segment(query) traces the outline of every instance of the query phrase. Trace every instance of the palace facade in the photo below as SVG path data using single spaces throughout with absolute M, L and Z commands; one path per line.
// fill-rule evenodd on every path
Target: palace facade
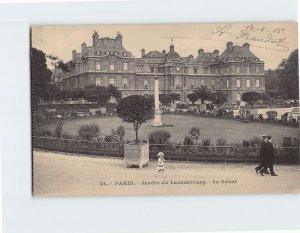
M 53 78 L 59 80 L 61 89 L 66 90 L 81 89 L 91 85 L 98 86 L 102 86 L 115 85 L 122 93 L 123 97 L 130 95 L 137 94 L 141 95 L 154 93 L 154 84 L 155 76 L 159 77 L 160 83 L 160 93 L 175 93 L 179 94 L 182 102 L 188 102 L 187 94 L 192 93 L 195 88 L 205 85 L 213 91 L 223 91 L 228 93 L 230 102 L 235 103 L 241 100 L 241 95 L 245 92 L 251 91 L 260 92 L 265 92 L 264 63 L 250 51 L 250 46 L 247 42 L 242 46 L 235 45 L 231 42 L 226 43 L 226 49 L 221 53 L 217 50 L 210 52 L 206 52 L 202 49 L 199 49 L 196 58 L 192 55 L 185 57 L 180 56 L 175 50 L 175 46 L 172 43 L 167 51 L 153 51 L 147 52 L 142 48 L 140 58 L 135 58 L 130 51 L 126 50 L 122 42 L 123 37 L 119 32 L 115 38 L 100 37 L 96 31 L 92 37 L 93 42 L 92 46 L 87 46 L 84 42 L 81 46 L 81 52 L 72 51 L 72 60 L 67 63 L 71 72 L 55 72 L 61 76 Z

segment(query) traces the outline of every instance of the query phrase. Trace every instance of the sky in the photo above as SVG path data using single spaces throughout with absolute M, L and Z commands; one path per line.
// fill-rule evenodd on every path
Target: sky
M 297 29 L 297 23 L 293 22 L 288 22 L 284 23 L 257 23 L 209 24 L 158 24 L 154 25 L 148 24 L 122 25 L 48 25 L 32 25 L 32 46 L 41 50 L 48 55 L 54 55 L 66 62 L 71 59 L 73 49 L 80 53 L 82 43 L 85 42 L 88 46 L 92 46 L 92 36 L 94 31 L 97 31 L 100 37 L 107 37 L 116 38 L 117 32 L 121 32 L 123 36 L 123 46 L 136 57 L 141 57 L 141 49 L 144 48 L 147 52 L 156 50 L 160 51 L 164 50 L 169 51 L 170 44 L 173 43 L 175 47 L 175 51 L 179 53 L 182 57 L 186 57 L 190 55 L 197 56 L 198 49 L 202 48 L 206 52 L 212 52 L 216 49 L 220 51 L 220 54 L 225 50 L 227 41 L 232 41 L 234 45 L 242 46 L 246 42 L 250 44 L 250 50 L 261 60 L 265 62 L 265 69 L 276 69 L 282 59 L 287 58 L 292 51 L 298 48 Z

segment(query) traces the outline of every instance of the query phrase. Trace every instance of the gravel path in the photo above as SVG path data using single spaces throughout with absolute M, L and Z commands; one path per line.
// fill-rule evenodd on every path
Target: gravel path
M 255 173 L 254 164 L 219 164 L 189 163 L 173 163 L 166 162 L 165 166 L 166 172 L 166 178 L 155 176 L 156 170 L 156 162 L 151 160 L 150 165 L 141 169 L 137 168 L 125 168 L 122 159 L 110 158 L 96 158 L 84 156 L 40 151 L 33 151 L 33 169 L 34 195 L 39 196 L 62 196 L 66 195 L 71 196 L 108 195 L 169 195 L 192 194 L 226 194 L 231 193 L 235 194 L 244 193 L 287 193 L 300 191 L 300 166 L 291 166 L 275 165 L 275 171 L 280 176 L 274 177 L 267 175 L 263 177 Z

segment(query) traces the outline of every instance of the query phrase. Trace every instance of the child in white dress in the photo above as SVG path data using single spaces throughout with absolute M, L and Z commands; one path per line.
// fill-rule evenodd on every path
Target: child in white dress
M 162 174 L 165 179 L 166 176 L 164 174 L 164 164 L 165 160 L 164 158 L 164 154 L 163 152 L 159 152 L 157 155 L 158 159 L 157 168 L 157 172 L 156 176 L 158 176 L 160 172 Z

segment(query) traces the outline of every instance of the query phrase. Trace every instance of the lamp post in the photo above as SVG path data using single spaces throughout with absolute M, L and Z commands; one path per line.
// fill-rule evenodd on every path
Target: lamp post
M 154 90 L 155 106 L 155 117 L 152 122 L 151 125 L 154 126 L 162 126 L 161 116 L 161 112 L 159 108 L 159 77 L 157 75 L 157 65 L 155 68 L 155 81 L 154 86 L 155 86 Z

